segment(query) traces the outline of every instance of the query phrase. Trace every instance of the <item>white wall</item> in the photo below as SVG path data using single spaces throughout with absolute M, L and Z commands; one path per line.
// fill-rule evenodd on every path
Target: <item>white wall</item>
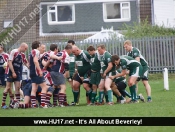
M 164 25 L 166 27 L 174 27 L 175 29 L 175 0 L 154 0 L 154 20 L 155 24 L 160 25 Z

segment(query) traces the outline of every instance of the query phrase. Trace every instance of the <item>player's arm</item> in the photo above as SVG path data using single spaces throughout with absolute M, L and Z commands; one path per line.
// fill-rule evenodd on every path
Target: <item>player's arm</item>
M 45 54 L 43 59 L 42 60 L 42 65 L 45 67 L 42 69 L 47 69 L 47 66 L 48 68 L 50 64 L 53 63 L 53 59 L 50 58 L 49 54 Z
M 49 67 L 50 61 L 49 59 L 48 61 L 42 60 L 42 65 L 44 66 L 43 69 L 47 69 L 48 65 Z
M 27 70 L 27 79 L 30 80 L 30 78 L 29 67 Z
M 63 57 L 61 56 L 59 57 L 53 54 L 51 54 L 50 57 L 51 59 L 62 60 Z
M 28 62 L 26 57 L 25 54 L 22 54 L 23 63 L 29 70 L 29 62 Z
M 8 63 L 9 57 L 9 55 L 7 53 L 4 57 L 4 61 L 7 63 Z
M 28 68 L 29 68 L 29 63 L 28 62 L 26 63 L 23 64 Z
M 47 67 L 50 67 L 50 64 L 53 63 L 53 59 L 48 59 L 46 62 L 43 58 L 42 63 L 43 67 L 44 65 L 43 69 L 47 69 Z
M 9 55 L 7 54 L 5 55 L 4 56 L 4 61 L 5 61 L 3 65 L 4 70 L 6 70 L 8 63 Z
M 64 63 L 65 72 L 64 76 L 65 74 L 65 78 L 69 79 L 70 78 L 69 69 L 69 64 L 68 63 Z
M 8 63 L 10 71 L 11 69 L 12 74 L 15 73 L 12 63 L 12 60 L 9 60 Z
M 122 72 L 115 75 L 114 74 L 114 78 L 123 77 L 125 77 L 127 73 L 127 69 L 124 69 L 121 71 Z
M 109 78 L 113 80 L 115 78 L 121 77 L 126 75 L 127 73 L 127 62 L 126 61 L 122 61 L 120 65 L 122 70 L 121 73 L 119 73 L 113 76 L 109 76 Z
M 130 71 L 128 69 L 126 72 L 126 75 L 123 76 L 126 77 L 127 73 L 128 75 Z M 116 66 L 116 69 L 119 69 L 120 67 L 121 66 Z
M 70 59 L 69 55 L 63 54 L 66 56 L 62 58 L 64 58 L 64 63 L 63 63 L 65 70 L 65 75 L 64 73 L 65 77 L 65 78 L 69 78 L 70 77 L 69 70 Z
M 140 57 L 137 57 L 134 59 L 140 62 Z
M 78 68 L 75 62 L 75 73 L 78 73 Z
M 12 75 L 12 77 L 14 73 L 15 75 L 16 77 L 16 74 L 14 70 L 14 68 L 12 62 L 14 58 L 14 54 L 15 52 L 16 51 L 12 50 L 9 56 L 8 64 L 10 71 L 11 69 Z
M 140 62 L 140 52 L 137 50 L 135 50 L 133 54 L 134 54 L 133 57 L 134 58 L 136 58 L 134 59 Z
M 48 61 L 46 61 L 43 59 L 42 62 L 42 64 L 44 67 L 48 65 L 47 64 L 48 62 L 51 63 Z
M 35 56 L 33 58 L 34 65 L 35 63 L 36 68 L 39 72 L 40 76 L 42 76 L 42 72 L 38 62 L 38 58 L 39 57 Z
M 104 71 L 103 76 L 107 76 L 105 75 L 111 70 L 113 66 L 112 62 L 109 62 L 108 65 L 107 69 Z
M 75 64 L 75 72 L 74 72 L 72 77 L 73 79 L 78 72 L 76 62 Z
M 29 70 L 29 64 L 27 60 L 26 61 L 24 64 Z
M 107 56 L 105 58 L 105 63 L 109 64 L 108 65 L 108 66 L 104 72 L 103 73 L 103 77 L 105 77 L 108 72 L 112 69 L 113 65 L 111 61 L 111 55 L 107 54 Z

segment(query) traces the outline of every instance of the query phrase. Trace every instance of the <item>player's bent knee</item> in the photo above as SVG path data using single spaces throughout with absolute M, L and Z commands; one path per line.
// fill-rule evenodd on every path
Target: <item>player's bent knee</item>
M 79 90 L 79 86 L 81 85 L 78 84 L 74 84 L 73 87 L 74 90 Z
M 90 89 L 89 84 L 85 83 L 83 83 L 83 86 L 85 90 L 89 90 Z
M 130 87 L 136 84 L 135 83 L 135 82 L 129 81 L 128 84 L 129 88 Z

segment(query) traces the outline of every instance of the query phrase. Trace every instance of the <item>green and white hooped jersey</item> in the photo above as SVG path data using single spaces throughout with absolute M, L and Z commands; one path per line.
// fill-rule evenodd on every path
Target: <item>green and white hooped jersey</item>
M 91 70 L 98 72 L 101 70 L 100 56 L 100 54 L 98 52 L 97 50 L 93 56 L 92 55 L 90 60 L 91 64 Z
M 127 53 L 127 55 L 134 58 L 135 60 L 136 57 L 140 57 L 140 62 L 142 66 L 148 66 L 148 63 L 142 55 L 139 49 L 138 49 L 134 47 L 133 46 L 131 51 Z
M 79 75 L 81 76 L 79 77 L 83 77 L 87 72 L 87 71 L 91 69 L 90 60 L 91 57 L 90 56 L 88 52 L 84 50 L 83 49 L 79 55 L 75 57 L 75 61 Z
M 75 56 L 72 54 L 70 54 L 69 57 L 70 57 L 69 70 L 70 73 L 74 73 L 75 71 Z
M 110 53 L 106 51 L 105 52 L 101 57 L 101 63 L 100 61 L 101 65 L 102 73 L 107 69 L 109 61 L 110 63 L 111 61 L 111 57 L 112 57 Z M 108 72 L 114 72 L 115 70 L 115 65 L 113 65 L 113 68 Z
M 124 56 L 120 56 L 120 65 L 123 71 L 124 70 L 126 69 L 131 70 L 139 66 L 141 66 L 140 62 L 139 62 L 133 58 L 129 56 L 123 55 Z

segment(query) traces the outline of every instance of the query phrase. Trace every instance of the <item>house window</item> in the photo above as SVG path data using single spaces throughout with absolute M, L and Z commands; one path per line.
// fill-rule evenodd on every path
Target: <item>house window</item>
M 47 16 L 48 14 L 48 23 L 49 25 L 62 24 L 74 24 L 75 22 L 75 10 L 74 5 L 55 5 L 51 6 L 48 6 L 47 10 L 48 8 Z
M 4 20 L 3 28 L 13 27 L 13 20 Z
M 117 22 L 130 21 L 131 17 L 130 16 L 130 3 L 128 2 L 123 2 L 121 3 L 104 3 L 103 6 L 103 18 L 104 22 Z

